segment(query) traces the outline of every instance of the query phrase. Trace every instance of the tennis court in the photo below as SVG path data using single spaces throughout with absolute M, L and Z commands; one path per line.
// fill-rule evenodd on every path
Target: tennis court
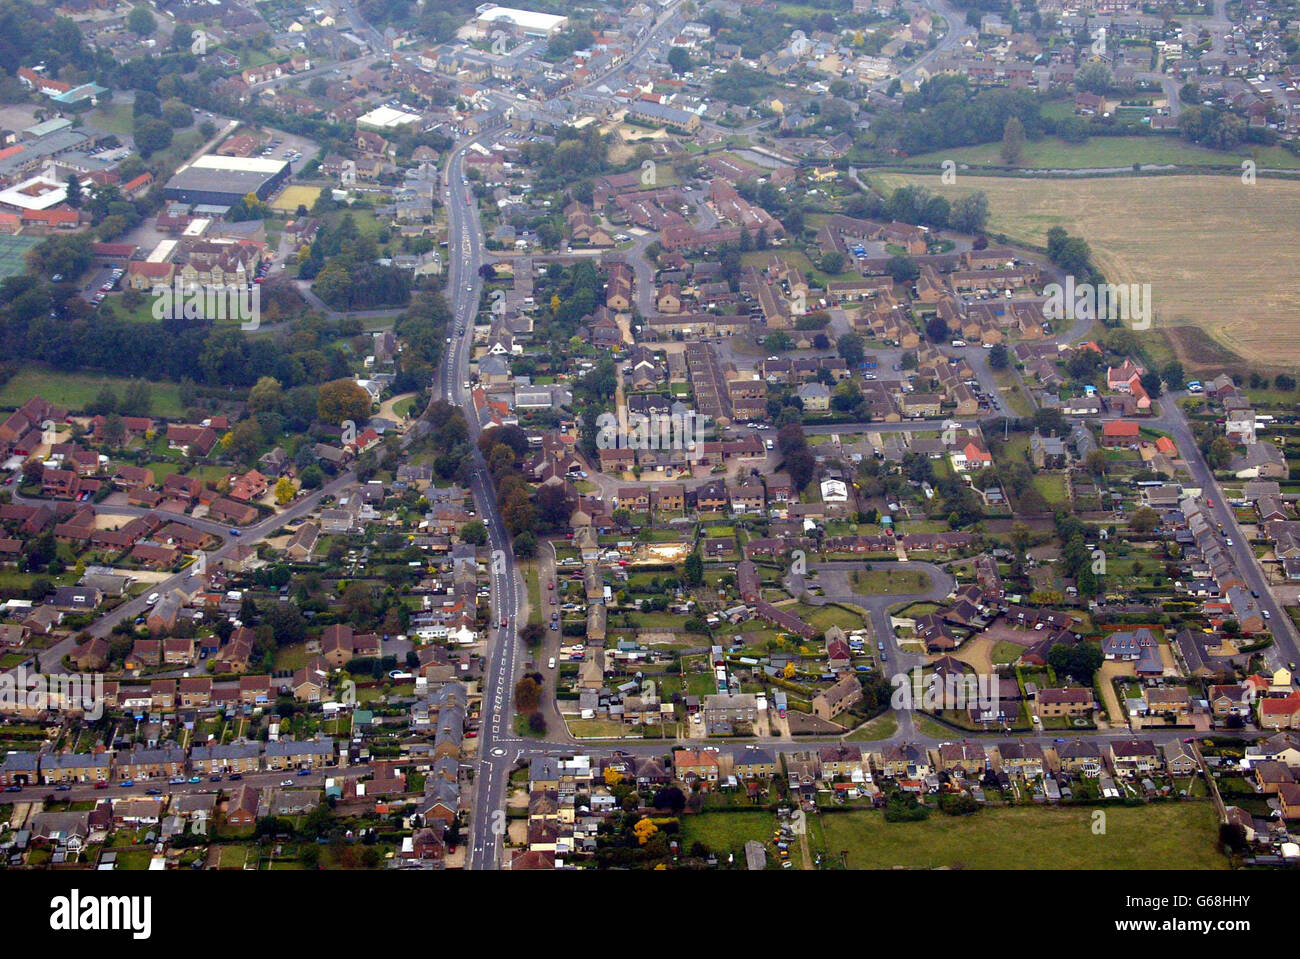
M 27 251 L 39 243 L 41 238 L 24 236 L 6 235 L 0 235 L 0 279 L 23 273 L 26 267 L 24 258 Z

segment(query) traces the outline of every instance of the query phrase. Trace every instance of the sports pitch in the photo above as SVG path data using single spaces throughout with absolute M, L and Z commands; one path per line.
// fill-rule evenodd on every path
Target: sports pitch
M 0 235 L 0 279 L 16 275 L 25 271 L 25 253 L 39 243 L 41 238 L 24 236 Z

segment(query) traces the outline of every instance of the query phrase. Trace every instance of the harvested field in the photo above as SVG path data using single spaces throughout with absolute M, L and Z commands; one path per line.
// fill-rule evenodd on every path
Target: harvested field
M 1300 276 L 1288 267 L 1300 245 L 1300 182 L 1262 178 L 1248 187 L 1238 177 L 1186 176 L 1065 180 L 959 176 L 957 185 L 942 187 L 937 177 L 887 174 L 874 178 L 889 189 L 905 183 L 919 183 L 950 197 L 981 190 L 988 196 L 991 212 L 990 231 L 1042 247 L 1049 227 L 1059 225 L 1089 241 L 1098 265 L 1113 283 L 1151 283 L 1157 327 L 1182 327 L 1171 340 L 1189 372 L 1232 366 L 1244 361 L 1278 371 L 1293 370 L 1300 362 L 1300 323 L 1293 306 L 1300 297 Z

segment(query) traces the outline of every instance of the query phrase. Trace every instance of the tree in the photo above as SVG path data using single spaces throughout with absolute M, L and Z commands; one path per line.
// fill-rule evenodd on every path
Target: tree
M 899 254 L 891 257 L 886 265 L 886 272 L 893 278 L 896 283 L 906 286 L 915 281 L 920 275 L 920 269 L 911 257 Z
M 132 9 L 127 19 L 128 28 L 134 33 L 143 38 L 152 35 L 156 29 L 156 19 L 147 7 L 140 6 Z
M 66 194 L 66 202 L 68 206 L 74 209 L 81 208 L 83 201 L 83 193 L 80 182 L 74 172 L 67 177 Z
M 317 403 L 317 413 L 322 421 L 333 424 L 341 424 L 350 419 L 354 424 L 368 420 L 372 404 L 370 394 L 353 380 L 345 378 L 328 382 L 319 388 Z
M 275 489 L 275 495 L 277 503 L 281 506 L 285 506 L 294 498 L 296 491 L 292 481 L 288 476 L 283 476 L 277 482 Z
M 100 434 L 105 444 L 111 448 L 119 447 L 125 439 L 125 428 L 121 415 L 114 413 L 106 417 Z
M 652 820 L 647 817 L 642 817 L 633 827 L 633 831 L 637 838 L 640 845 L 645 845 L 659 830 Z
M 689 71 L 692 66 L 692 61 L 688 50 L 675 46 L 669 49 L 667 60 L 668 64 L 675 74 L 681 75 Z
M 45 467 L 42 461 L 33 457 L 24 461 L 22 465 L 23 485 L 36 485 L 41 483 L 43 479 Z
M 1005 369 L 1009 364 L 1009 354 L 1006 346 L 1002 343 L 996 343 L 989 351 L 989 363 L 991 368 L 996 369 Z
M 1075 74 L 1075 86 L 1078 91 L 1090 93 L 1097 95 L 1104 95 L 1114 82 L 1114 77 L 1110 69 L 1103 63 L 1099 61 L 1085 63 Z
M 519 680 L 515 687 L 515 706 L 520 713 L 529 714 L 539 711 L 541 701 L 542 686 L 534 675 L 526 675 Z
M 485 524 L 480 520 L 475 519 L 465 523 L 460 530 L 460 537 L 463 542 L 476 546 L 483 546 L 487 541 L 487 530 Z
M 789 335 L 779 329 L 769 334 L 763 341 L 764 348 L 771 353 L 781 353 L 789 351 L 793 346 L 793 342 Z
M 173 129 L 192 127 L 194 119 L 192 109 L 183 102 L 173 99 L 165 102 L 163 106 L 163 118 Z
M 566 526 L 571 513 L 569 501 L 562 486 L 557 484 L 541 486 L 538 490 L 536 496 L 536 504 L 539 520 L 546 529 L 558 529 Z
M 136 117 L 133 123 L 133 139 L 142 157 L 147 158 L 157 152 L 167 149 L 171 144 L 173 136 L 173 128 L 163 120 L 147 115 L 141 115 Z
M 1018 117 L 1012 116 L 1006 120 L 1004 125 L 1001 149 L 1001 157 L 1004 164 L 1010 166 L 1018 165 L 1022 158 L 1026 140 L 1024 126 Z
M 278 411 L 281 407 L 283 396 L 282 386 L 279 380 L 269 376 L 260 377 L 248 394 L 248 405 L 250 410 L 255 413 Z
M 837 344 L 837 352 L 852 369 L 861 364 L 865 355 L 864 345 L 862 337 L 856 333 L 847 333 L 839 337 Z
M 786 456 L 785 467 L 797 489 L 802 491 L 811 481 L 816 469 L 816 459 L 808 449 L 804 447 L 796 450 Z
M 1159 524 L 1159 516 L 1152 507 L 1144 506 L 1134 512 L 1129 522 L 1130 529 L 1138 533 L 1148 533 L 1154 530 Z
M 651 802 L 652 808 L 659 810 L 667 810 L 679 815 L 683 811 L 686 805 L 686 797 L 680 788 L 676 786 L 666 786 L 656 792 Z
M 818 265 L 821 270 L 825 273 L 835 275 L 844 272 L 846 259 L 844 254 L 837 250 L 829 250 L 819 258 Z
M 697 549 L 687 556 L 684 565 L 684 578 L 688 585 L 697 586 L 702 585 L 704 572 L 702 557 Z
M 536 555 L 538 542 L 536 535 L 530 530 L 526 530 L 514 536 L 513 541 L 513 551 L 517 558 L 524 559 L 532 558 Z
M 323 484 L 324 478 L 323 472 L 319 466 L 313 464 L 304 468 L 300 475 L 300 479 L 301 487 L 306 490 L 317 489 Z
M 981 190 L 960 198 L 952 205 L 949 221 L 951 228 L 959 232 L 972 234 L 980 232 L 985 228 L 989 215 L 989 207 L 986 195 Z
M 1082 643 L 1072 646 L 1059 642 L 1050 649 L 1048 656 L 1048 664 L 1059 674 L 1064 673 L 1083 685 L 1091 685 L 1093 677 L 1103 660 L 1100 646 L 1088 643 Z

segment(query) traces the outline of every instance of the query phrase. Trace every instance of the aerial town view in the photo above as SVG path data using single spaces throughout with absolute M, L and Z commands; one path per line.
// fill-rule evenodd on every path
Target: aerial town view
M 767 872 L 772 889 L 811 873 L 927 874 L 965 897 L 972 871 L 1008 871 L 1193 873 L 1209 931 L 1249 931 L 1233 892 L 1300 866 L 1300 66 L 1298 0 L 534 0 L 527 10 L 468 0 L 0 0 L 0 873 L 60 893 L 51 929 L 108 929 L 96 891 L 125 888 L 186 903 L 205 880 L 247 901 L 248 876 L 364 870 L 394 896 L 429 894 L 412 872 L 653 872 Z M 1163 921 L 1160 879 L 1123 888 L 1099 924 L 1137 914 Z M 214 873 L 164 884 L 151 871 Z

